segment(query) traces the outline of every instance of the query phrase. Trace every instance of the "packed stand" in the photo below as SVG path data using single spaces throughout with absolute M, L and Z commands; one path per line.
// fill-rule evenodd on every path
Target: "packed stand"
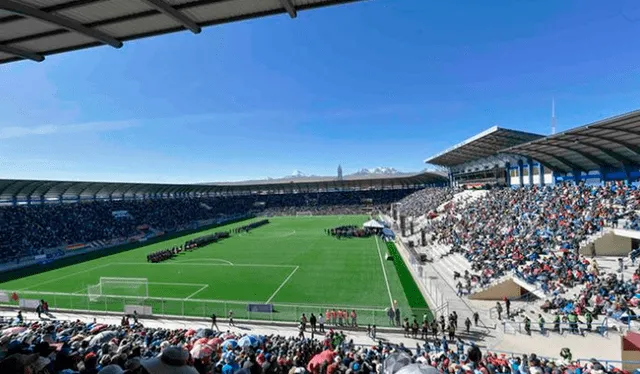
M 415 192 L 399 201 L 398 212 L 402 215 L 413 217 L 418 217 L 436 211 L 439 206 L 453 199 L 454 195 L 454 189 L 442 187 L 440 188 L 426 188 Z
M 603 186 L 597 186 L 560 184 L 552 186 L 512 189 L 495 189 L 470 204 L 450 204 L 445 213 L 427 223 L 427 229 L 433 241 L 451 245 L 451 252 L 460 252 L 472 265 L 473 274 L 465 274 L 468 283 L 487 284 L 493 279 L 512 271 L 529 283 L 538 284 L 548 295 L 560 295 L 570 288 L 580 285 L 587 286 L 577 300 L 566 301 L 573 304 L 594 307 L 595 295 L 605 293 L 616 300 L 621 294 L 617 290 L 624 290 L 629 295 L 636 289 L 637 283 L 614 286 L 610 280 L 601 279 L 597 263 L 578 254 L 579 244 L 608 225 L 615 226 L 619 220 L 633 213 L 638 203 L 639 193 L 634 187 L 621 183 L 610 183 Z M 565 303 L 554 303 L 561 306 Z
M 143 234 L 151 228 L 157 232 L 173 232 L 197 227 L 193 225 L 200 221 L 240 216 L 252 213 L 288 214 L 294 215 L 299 211 L 310 211 L 316 214 L 342 214 L 361 213 L 363 204 L 378 206 L 395 202 L 414 190 L 369 190 L 365 191 L 353 191 L 214 197 L 134 200 L 90 201 L 78 203 L 50 203 L 34 205 L 0 206 L 0 249 L 3 262 L 13 261 L 21 257 L 45 254 L 44 250 L 69 245 L 128 238 Z
M 619 369 L 610 368 L 595 360 L 576 362 L 567 348 L 561 350 L 559 359 L 547 359 L 534 354 L 515 356 L 493 353 L 484 353 L 474 344 L 462 340 L 436 336 L 432 339 L 425 338 L 414 347 L 377 340 L 374 332 L 369 329 L 370 345 L 357 345 L 342 332 L 329 329 L 323 331 L 301 317 L 300 334 L 296 337 L 250 335 L 219 331 L 215 317 L 210 329 L 182 329 L 146 328 L 138 320 L 137 315 L 132 315 L 133 321 L 124 316 L 120 325 L 106 325 L 95 321 L 87 323 L 79 321 L 42 321 L 26 324 L 19 320 L 1 323 L 2 335 L 0 339 L 0 373 L 62 374 L 90 373 L 95 374 L 237 374 L 354 374 L 449 373 L 453 374 L 470 373 L 559 374 L 580 372 L 588 374 L 622 373 Z M 422 365 L 418 372 L 415 365 Z

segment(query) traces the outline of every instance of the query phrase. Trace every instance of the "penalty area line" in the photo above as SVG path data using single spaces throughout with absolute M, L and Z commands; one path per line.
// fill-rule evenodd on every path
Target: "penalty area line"
M 271 296 L 265 303 L 265 304 L 269 304 L 272 300 L 277 294 L 284 286 L 290 279 L 295 273 L 299 268 L 297 265 L 289 275 L 281 284 L 275 291 Z
M 209 287 L 209 285 L 205 285 L 190 295 L 185 298 L 185 300 L 187 300 L 191 298 L 202 291 Z

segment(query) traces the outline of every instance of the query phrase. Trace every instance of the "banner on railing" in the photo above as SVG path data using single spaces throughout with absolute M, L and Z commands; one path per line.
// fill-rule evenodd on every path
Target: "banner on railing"
M 247 309 L 248 313 L 249 312 L 273 313 L 273 304 L 248 304 Z
M 6 303 L 10 302 L 10 297 L 8 293 L 4 292 L 0 292 L 0 303 Z
M 71 251 L 78 250 L 86 248 L 86 243 L 77 243 L 75 244 L 71 244 L 66 246 L 65 248 L 67 251 Z
M 36 309 L 40 303 L 40 301 L 36 299 L 20 299 L 19 304 L 21 308 L 32 309 Z
M 130 315 L 134 314 L 134 310 L 138 315 L 145 316 L 151 316 L 152 314 L 152 308 L 151 306 L 129 305 L 125 305 L 124 308 L 124 313 L 128 315 Z

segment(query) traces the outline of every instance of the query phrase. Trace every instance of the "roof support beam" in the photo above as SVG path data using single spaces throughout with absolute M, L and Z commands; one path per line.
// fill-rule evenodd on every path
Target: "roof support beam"
M 45 60 L 44 56 L 40 54 L 26 50 L 6 45 L 0 44 L 0 52 L 9 54 L 31 60 L 37 62 L 41 62 Z
M 561 139 L 554 139 L 555 142 L 561 142 L 570 144 L 575 143 L 599 150 L 601 152 L 614 159 L 622 165 L 627 165 L 636 163 L 635 161 L 626 156 L 602 146 L 597 145 L 590 142 L 584 141 L 585 140 L 579 141 L 577 140 L 573 141 Z
M 123 43 L 104 33 L 95 29 L 89 28 L 74 20 L 64 17 L 46 12 L 39 9 L 14 0 L 0 0 L 0 9 L 4 10 L 27 17 L 33 18 L 59 26 L 70 31 L 79 33 L 113 47 L 118 48 L 122 47 Z
M 291 0 L 279 0 L 281 4 L 286 10 L 289 15 L 292 19 L 297 17 L 297 12 Z
M 147 3 L 153 7 L 167 16 L 173 19 L 195 34 L 199 34 L 201 31 L 201 27 L 199 26 L 192 20 L 181 12 L 177 10 L 163 0 L 143 0 Z
M 613 127 L 599 126 L 598 125 L 597 129 L 611 130 L 614 131 L 628 134 L 633 135 L 640 136 L 640 132 L 633 131 L 626 129 L 621 129 Z
M 553 144 L 549 142 L 543 142 L 539 144 L 547 147 L 551 147 L 571 152 L 576 154 L 595 164 L 596 166 L 600 167 L 604 165 L 611 166 L 615 166 L 615 165 L 599 157 L 594 156 L 589 154 L 572 148 L 567 146 L 561 146 Z
M 580 170 L 578 171 L 587 172 L 583 168 L 564 158 L 560 156 L 553 155 L 553 154 L 537 150 L 523 150 L 516 153 L 526 157 L 530 157 L 537 161 L 542 163 L 541 160 L 535 157 L 535 154 L 539 154 L 545 156 L 558 162 L 568 167 L 568 170 L 563 170 L 565 171 Z
M 635 155 L 640 156 L 640 147 L 632 144 L 625 141 L 619 140 L 605 136 L 598 135 L 574 134 L 569 134 L 574 137 L 579 137 L 593 139 L 598 139 L 607 141 L 618 145 L 625 148 L 631 152 Z

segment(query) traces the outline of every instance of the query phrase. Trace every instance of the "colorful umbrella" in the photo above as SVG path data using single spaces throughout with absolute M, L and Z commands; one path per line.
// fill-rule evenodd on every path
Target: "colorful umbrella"
M 245 348 L 246 347 L 256 347 L 260 344 L 259 343 L 256 337 L 251 335 L 246 335 L 239 340 L 237 344 L 241 347 Z
M 310 361 L 307 367 L 307 371 L 312 371 L 311 367 L 313 366 L 317 366 L 322 365 L 324 361 L 327 361 L 328 363 L 332 363 L 336 355 L 335 351 L 329 350 L 324 350 L 324 351 L 315 355 Z
M 2 331 L 2 335 L 9 335 L 18 334 L 23 332 L 28 328 L 19 326 L 17 327 L 10 327 L 3 330 Z
M 214 351 L 213 348 L 206 344 L 196 344 L 194 348 L 190 351 L 191 355 L 196 359 L 200 359 L 204 357 L 207 357 L 212 355 Z
M 212 346 L 219 345 L 223 342 L 223 340 L 217 337 L 213 338 L 208 341 L 208 344 Z
M 230 349 L 233 350 L 238 347 L 238 342 L 234 339 L 227 339 L 229 340 L 225 340 L 222 344 L 223 348 L 225 351 Z

